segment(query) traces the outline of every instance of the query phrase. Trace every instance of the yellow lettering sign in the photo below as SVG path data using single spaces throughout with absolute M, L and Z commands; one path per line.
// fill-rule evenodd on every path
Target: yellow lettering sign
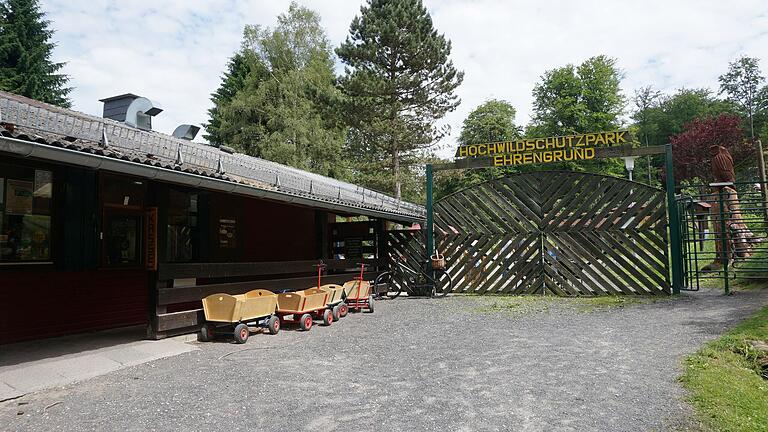
M 541 138 L 530 138 L 490 143 L 462 145 L 458 148 L 455 156 L 460 158 L 473 157 L 482 157 L 494 155 L 558 149 L 571 149 L 601 146 L 610 146 L 628 143 L 632 140 L 628 131 L 619 131 L 601 132 Z

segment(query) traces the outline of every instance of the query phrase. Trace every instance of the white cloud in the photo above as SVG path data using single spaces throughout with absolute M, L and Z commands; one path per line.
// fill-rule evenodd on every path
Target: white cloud
M 453 41 L 453 62 L 465 72 L 465 81 L 458 91 L 463 104 L 445 119 L 456 137 L 464 116 L 489 97 L 509 100 L 518 110 L 518 123 L 525 124 L 531 115 L 531 90 L 545 70 L 600 54 L 616 57 L 625 74 L 623 89 L 629 97 L 638 86 L 652 85 L 667 93 L 681 87 L 717 87 L 717 77 L 724 72 L 729 61 L 743 54 L 762 58 L 762 70 L 768 73 L 768 3 L 762 0 L 723 1 L 613 1 L 593 0 L 574 2 L 555 1 L 425 0 L 438 30 Z M 210 94 L 219 84 L 226 61 L 239 46 L 244 24 L 274 25 L 276 15 L 286 10 L 290 2 L 269 0 L 235 1 L 176 0 L 117 2 L 106 0 L 44 0 L 42 6 L 56 31 L 56 60 L 68 62 L 64 72 L 72 76 L 74 108 L 97 115 L 102 111 L 98 99 L 130 91 L 158 101 L 166 110 L 154 120 L 155 129 L 170 133 L 180 123 L 200 124 L 206 121 Z M 345 39 L 351 19 L 359 12 L 361 1 L 337 0 L 300 1 L 320 14 L 332 43 L 337 44 Z

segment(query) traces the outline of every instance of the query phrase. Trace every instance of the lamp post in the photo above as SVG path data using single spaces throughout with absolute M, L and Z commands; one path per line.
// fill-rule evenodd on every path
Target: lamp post
M 630 156 L 621 158 L 624 160 L 625 167 L 628 172 L 628 176 L 630 181 L 634 180 L 633 179 L 633 173 L 635 162 L 636 156 Z

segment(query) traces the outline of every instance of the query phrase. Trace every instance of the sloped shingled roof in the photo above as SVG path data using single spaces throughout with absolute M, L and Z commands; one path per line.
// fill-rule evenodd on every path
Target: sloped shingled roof
M 387 195 L 344 182 L 261 159 L 237 153 L 229 153 L 218 148 L 177 138 L 153 131 L 142 131 L 118 122 L 61 108 L 9 93 L 0 91 L 0 124 L 5 127 L 0 130 L 2 136 L 48 146 L 174 171 L 192 176 L 202 176 L 269 192 L 272 199 L 293 201 L 292 197 L 300 197 L 305 202 L 317 202 L 342 212 L 390 217 L 394 220 L 420 221 L 425 217 L 424 207 L 396 199 Z

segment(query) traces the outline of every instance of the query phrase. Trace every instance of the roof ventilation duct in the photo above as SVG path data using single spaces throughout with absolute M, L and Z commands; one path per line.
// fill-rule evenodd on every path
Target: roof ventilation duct
M 172 134 L 174 137 L 190 141 L 194 139 L 200 129 L 200 127 L 192 125 L 186 124 L 182 124 L 176 128 Z
M 163 111 L 159 104 L 148 99 L 130 93 L 125 94 L 99 100 L 104 103 L 103 112 L 103 117 L 122 122 L 130 126 L 143 130 L 152 130 L 151 118 Z

